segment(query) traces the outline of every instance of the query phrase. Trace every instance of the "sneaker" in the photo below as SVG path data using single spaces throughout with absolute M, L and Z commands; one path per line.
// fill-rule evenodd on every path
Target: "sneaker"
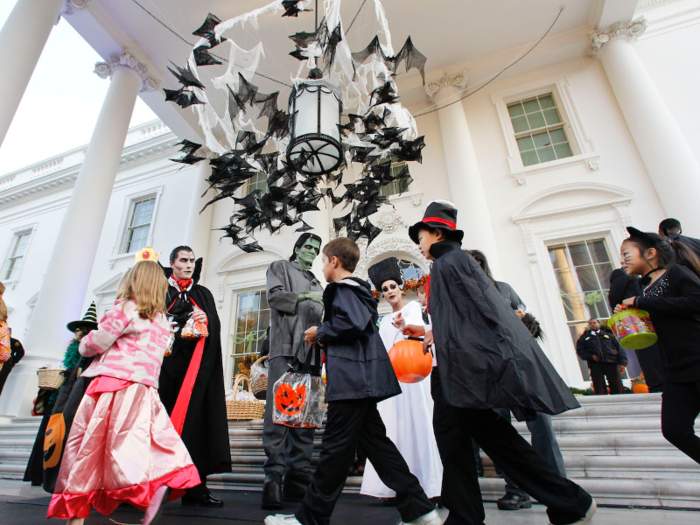
M 584 517 L 568 525 L 582 525 L 589 522 L 593 517 L 597 509 L 597 504 L 595 500 L 593 500 L 589 508 Z
M 500 510 L 504 510 L 511 511 L 532 507 L 532 502 L 528 496 L 522 496 L 517 494 L 511 493 L 506 493 L 506 495 L 501 498 L 497 501 L 497 505 Z
M 294 515 L 288 515 L 278 514 L 276 515 L 271 515 L 266 517 L 264 521 L 264 525 L 302 525 L 296 518 Z
M 401 522 L 400 525 L 440 525 L 444 524 L 437 511 L 434 510 L 422 516 L 421 516 L 415 520 L 408 522 Z

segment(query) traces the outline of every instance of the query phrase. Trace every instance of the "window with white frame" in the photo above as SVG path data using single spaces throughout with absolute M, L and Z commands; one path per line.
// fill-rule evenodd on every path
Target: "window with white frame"
M 123 238 L 121 253 L 130 253 L 135 252 L 143 248 L 147 245 L 152 224 L 156 200 L 156 195 L 149 195 L 132 200 L 130 207 L 128 219 Z
M 267 174 L 263 172 L 257 172 L 254 176 L 249 179 L 248 184 L 248 189 L 247 194 L 249 194 L 256 190 L 260 190 L 264 194 L 269 192 L 269 188 L 267 180 Z
M 539 164 L 573 156 L 571 145 L 565 130 L 565 126 L 554 96 L 552 92 L 542 94 L 507 104 L 508 111 L 523 165 L 528 166 Z
M 237 373 L 242 373 L 249 369 L 253 359 L 259 354 L 263 342 L 267 337 L 267 330 L 270 325 L 270 310 L 265 289 L 238 294 L 234 334 L 231 336 L 233 340 L 233 350 L 232 357 L 233 361 L 231 382 Z
M 587 321 L 592 318 L 605 320 L 612 315 L 608 300 L 610 277 L 614 267 L 604 239 L 588 240 L 554 245 L 548 247 L 550 259 L 555 274 L 560 296 L 566 315 L 567 323 L 574 345 L 587 327 Z M 587 364 L 579 359 L 581 370 L 585 380 L 589 380 L 590 376 Z
M 27 248 L 31 235 L 31 230 L 15 233 L 12 243 L 12 246 L 5 270 L 4 280 L 9 281 L 14 281 L 18 279 L 24 260 Z

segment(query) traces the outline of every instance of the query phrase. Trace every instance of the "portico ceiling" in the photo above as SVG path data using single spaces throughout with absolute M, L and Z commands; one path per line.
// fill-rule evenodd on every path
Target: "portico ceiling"
M 504 67 L 517 52 L 542 35 L 564 4 L 564 10 L 548 38 L 556 38 L 579 28 L 582 34 L 599 20 L 605 2 L 600 0 L 410 0 L 383 0 L 396 52 L 410 34 L 418 49 L 428 57 L 426 70 L 428 79 L 436 79 L 453 64 L 465 64 L 512 49 L 512 56 L 503 56 Z M 271 0 L 91 0 L 88 10 L 78 11 L 65 18 L 104 59 L 128 48 L 166 88 L 178 88 L 177 80 L 166 70 L 173 63 L 183 66 L 192 48 L 167 28 L 194 44 L 198 38 L 192 35 L 210 12 L 224 20 L 264 6 Z M 265 36 L 266 58 L 257 71 L 288 84 L 300 63 L 287 54 L 295 48 L 287 35 L 313 29 L 313 13 L 300 13 L 298 18 L 266 17 L 260 24 Z M 346 28 L 365 1 L 354 25 L 346 34 L 351 50 L 359 50 L 367 46 L 377 32 L 373 0 L 344 0 L 341 13 Z M 195 114 L 164 101 L 162 92 L 141 93 L 142 98 L 161 119 L 180 136 L 196 140 L 200 139 Z M 405 103 L 404 85 L 415 92 L 412 102 L 419 103 L 420 84 L 416 71 L 400 76 L 399 87 Z M 262 91 L 282 90 L 281 101 L 286 98 L 288 88 L 256 76 L 256 83 Z M 256 43 L 247 34 L 240 32 L 235 41 L 241 48 L 252 48 Z M 559 61 L 582 53 L 582 43 L 566 51 L 573 56 L 560 56 Z M 222 75 L 225 66 L 210 66 L 207 72 L 214 76 Z M 212 51 L 228 58 L 228 49 L 223 44 Z

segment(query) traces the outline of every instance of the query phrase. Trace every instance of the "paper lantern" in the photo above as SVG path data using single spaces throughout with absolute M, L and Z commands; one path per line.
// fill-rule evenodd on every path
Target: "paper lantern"
M 342 110 L 341 94 L 337 88 L 322 78 L 321 70 L 313 69 L 308 79 L 295 86 L 290 95 L 289 103 L 290 109 L 290 141 L 287 151 L 287 160 L 300 172 L 313 175 L 324 175 L 336 170 L 344 160 L 339 127 Z
M 412 339 L 408 339 L 397 342 L 389 352 L 389 356 L 398 380 L 404 383 L 414 383 L 419 382 L 426 378 L 432 371 L 432 357 L 430 353 L 423 353 L 423 344 L 420 340 Z

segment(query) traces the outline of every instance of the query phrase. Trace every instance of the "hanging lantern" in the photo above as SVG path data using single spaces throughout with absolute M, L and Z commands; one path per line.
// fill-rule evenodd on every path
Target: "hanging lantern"
M 339 167 L 343 159 L 343 153 L 339 128 L 342 106 L 339 90 L 322 78 L 320 70 L 314 68 L 307 79 L 297 85 L 290 94 L 290 141 L 287 151 L 287 160 L 300 172 L 312 175 L 322 175 L 330 173 Z

